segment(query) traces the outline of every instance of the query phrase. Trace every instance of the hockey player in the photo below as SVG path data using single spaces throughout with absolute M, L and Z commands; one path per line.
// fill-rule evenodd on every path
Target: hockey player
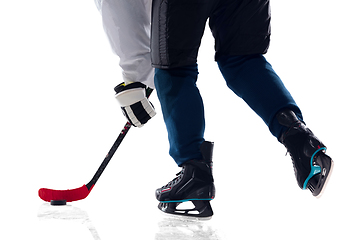
M 153 0 L 152 19 L 151 53 L 152 63 L 155 68 L 155 84 L 168 134 L 171 156 L 182 169 L 172 181 L 155 191 L 156 197 L 159 202 L 159 209 L 167 213 L 195 217 L 210 217 L 213 213 L 209 202 L 216 196 L 212 171 L 212 153 L 213 143 L 204 140 L 205 119 L 202 100 L 196 84 L 198 74 L 197 63 L 197 55 L 205 25 L 208 19 L 215 41 L 215 59 L 228 86 L 235 94 L 243 99 L 263 120 L 272 134 L 284 145 L 291 156 L 297 181 L 301 189 L 309 189 L 314 196 L 321 196 L 333 168 L 333 161 L 325 153 L 326 147 L 305 125 L 300 109 L 280 79 L 263 55 L 268 51 L 270 36 L 270 9 L 268 0 Z M 145 95 L 145 81 L 141 79 L 136 83 L 128 82 L 116 88 L 117 96 L 126 117 L 136 126 L 143 126 L 153 115 L 153 110 Z M 187 201 L 193 202 L 195 209 L 179 210 L 178 205 Z

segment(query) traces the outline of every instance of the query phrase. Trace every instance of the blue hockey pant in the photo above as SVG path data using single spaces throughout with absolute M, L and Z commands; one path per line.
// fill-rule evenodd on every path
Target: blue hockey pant
M 197 64 L 193 65 L 166 69 L 155 69 L 155 84 L 169 138 L 170 148 L 169 152 L 171 156 L 180 167 L 185 162 L 192 159 L 203 159 L 200 150 L 200 146 L 204 139 L 205 122 L 203 101 L 196 85 L 198 73 Z M 219 68 L 228 86 L 234 93 L 245 101 L 263 120 L 268 127 L 270 131 L 275 137 L 280 138 L 281 134 L 287 130 L 284 126 L 280 125 L 276 119 L 276 114 L 281 110 L 287 108 L 293 110 L 301 121 L 302 115 L 299 108 L 281 80 L 262 54 L 254 55 L 230 56 L 224 56 L 217 60 Z M 219 111 L 219 115 L 224 113 Z

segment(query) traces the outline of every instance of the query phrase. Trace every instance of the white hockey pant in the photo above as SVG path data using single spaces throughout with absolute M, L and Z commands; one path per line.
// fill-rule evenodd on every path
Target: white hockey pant
M 124 83 L 135 82 L 140 82 L 154 89 L 153 76 L 154 78 L 154 71 L 151 65 L 150 50 L 150 20 L 152 0 L 94 0 L 102 16 L 103 26 L 108 38 L 113 51 L 120 59 L 120 64 L 123 74 Z

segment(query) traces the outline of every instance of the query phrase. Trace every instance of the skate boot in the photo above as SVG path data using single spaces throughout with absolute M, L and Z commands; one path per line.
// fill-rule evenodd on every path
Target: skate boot
M 175 178 L 166 185 L 156 190 L 156 197 L 160 202 L 157 208 L 166 213 L 190 217 L 203 218 L 210 218 L 213 214 L 213 212 L 209 201 L 215 198 L 215 191 L 214 182 L 212 174 L 212 159 L 213 143 L 205 141 L 201 145 L 200 149 L 203 156 L 203 160 L 192 160 L 185 162 L 182 166 L 182 170 L 178 173 L 176 178 Z M 180 204 L 189 201 L 196 207 L 192 209 L 179 209 L 178 207 Z
M 291 110 L 283 110 L 278 113 L 276 117 L 281 125 L 288 127 L 288 130 L 281 136 L 280 140 L 287 149 L 288 153 L 290 153 L 293 163 L 295 174 L 299 187 L 304 190 L 308 189 L 312 192 L 313 196 L 320 197 L 324 190 L 333 169 L 333 162 L 331 158 L 325 154 L 326 148 L 324 144 L 313 134 L 311 130 L 307 128 L 303 122 L 301 122 Z

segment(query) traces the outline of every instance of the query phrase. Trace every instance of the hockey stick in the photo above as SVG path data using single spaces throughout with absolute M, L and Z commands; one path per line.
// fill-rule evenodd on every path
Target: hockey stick
M 69 202 L 81 200 L 87 197 L 100 177 L 103 172 L 113 156 L 119 146 L 125 137 L 131 127 L 131 123 L 127 122 L 114 143 L 103 161 L 93 177 L 90 182 L 83 186 L 78 188 L 65 190 L 56 190 L 52 189 L 44 188 L 39 189 L 38 194 L 41 199 L 47 202 L 49 202 L 53 200 L 57 201 L 58 200 L 66 200 L 66 202 Z M 148 98 L 153 90 L 153 89 L 147 87 L 146 94 Z

